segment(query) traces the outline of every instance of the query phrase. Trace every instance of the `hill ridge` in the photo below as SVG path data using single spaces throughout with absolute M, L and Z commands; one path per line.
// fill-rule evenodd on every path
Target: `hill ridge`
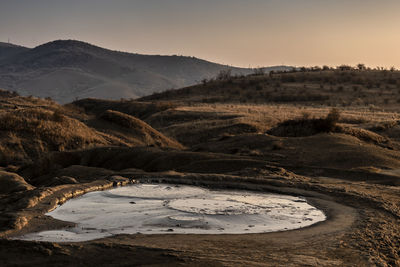
M 229 69 L 235 74 L 247 74 L 252 73 L 254 69 L 238 68 L 220 64 L 189 56 L 148 55 L 110 50 L 89 43 L 76 40 L 56 40 L 31 48 L 14 47 L 0 49 L 0 87 L 12 91 L 16 91 L 22 95 L 31 95 L 39 97 L 49 97 L 61 103 L 71 102 L 77 99 L 92 97 L 118 100 L 122 98 L 136 98 L 172 88 L 179 88 L 196 84 L 203 80 L 217 76 L 220 71 Z

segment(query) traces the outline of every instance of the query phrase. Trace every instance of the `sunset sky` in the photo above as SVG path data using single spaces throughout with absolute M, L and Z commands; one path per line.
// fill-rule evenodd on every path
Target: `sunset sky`
M 400 67 L 400 0 L 111 0 L 0 0 L 0 41 L 7 42 L 8 38 L 13 43 L 30 47 L 57 39 L 77 39 L 115 50 L 149 54 L 172 54 L 194 56 L 212 61 L 236 66 L 251 67 L 275 65 L 331 65 L 364 63 L 369 66 Z

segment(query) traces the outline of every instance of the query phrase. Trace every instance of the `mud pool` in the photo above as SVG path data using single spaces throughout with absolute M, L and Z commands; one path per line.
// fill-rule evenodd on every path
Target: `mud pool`
M 24 235 L 18 239 L 57 242 L 75 242 L 91 240 L 120 234 L 243 234 L 282 231 L 305 227 L 326 220 L 324 213 L 306 202 L 305 198 L 283 195 L 234 190 L 211 190 L 199 187 L 182 185 L 154 184 L 138 184 L 130 186 L 122 187 L 106 191 L 92 192 L 71 200 L 46 214 L 56 219 L 76 223 L 76 227 L 60 230 L 46 231 Z

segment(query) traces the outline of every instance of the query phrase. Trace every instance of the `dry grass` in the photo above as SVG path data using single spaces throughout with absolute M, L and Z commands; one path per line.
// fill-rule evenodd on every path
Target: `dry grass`
M 337 110 L 333 109 L 328 114 L 325 118 L 313 118 L 311 119 L 306 117 L 284 121 L 285 122 L 280 123 L 275 127 L 269 130 L 268 133 L 275 136 L 288 137 L 294 137 L 309 136 L 314 135 L 320 133 L 337 132 L 337 123 L 339 119 L 339 114 Z
M 177 106 L 171 102 L 166 102 L 162 101 L 158 102 L 140 102 L 132 100 L 115 101 L 111 100 L 93 99 L 85 99 L 76 101 L 67 106 L 71 107 L 73 106 L 86 112 L 92 114 L 100 115 L 101 114 L 108 110 L 112 110 L 117 111 L 142 119 L 151 116 L 152 114 L 175 108 Z
M 319 107 L 301 106 L 285 104 L 264 104 L 260 105 L 252 104 L 231 104 L 215 103 L 213 104 L 205 104 L 187 105 L 178 107 L 173 110 L 157 113 L 148 118 L 148 122 L 160 131 L 165 134 L 172 137 L 185 145 L 190 146 L 218 139 L 226 135 L 232 136 L 250 133 L 265 133 L 279 124 L 289 120 L 300 120 L 298 119 L 318 120 L 327 116 L 332 108 L 330 107 Z M 397 126 L 400 119 L 400 113 L 357 107 L 348 107 L 338 109 L 340 113 L 339 124 L 347 127 L 371 130 L 375 127 L 380 129 L 383 127 Z M 315 134 L 315 131 L 313 131 L 307 135 Z M 396 131 L 392 135 L 399 135 Z M 346 134 L 350 134 L 347 130 Z
M 159 132 L 143 121 L 136 118 L 130 115 L 121 112 L 110 110 L 108 110 L 99 116 L 101 119 L 118 126 L 124 129 L 118 130 L 119 134 L 125 133 L 125 137 L 129 136 L 130 141 L 134 143 L 136 142 L 142 145 L 147 146 L 169 147 L 173 148 L 182 149 L 183 146 Z M 114 133 L 114 135 L 118 135 L 118 133 Z
M 137 103 L 133 101 L 124 101 L 90 100 L 82 101 L 80 105 L 70 104 L 62 106 L 49 99 L 42 99 L 34 97 L 22 97 L 0 91 L 0 166 L 24 164 L 43 156 L 49 152 L 82 149 L 101 146 L 157 146 L 179 148 L 183 148 L 180 144 L 158 132 L 145 123 L 126 114 L 114 112 L 105 113 L 112 123 L 105 124 L 105 128 L 98 129 L 90 125 L 90 121 L 100 121 L 95 117 L 99 116 L 90 112 L 101 110 L 110 105 L 132 113 L 136 113 L 146 116 L 160 110 L 164 110 L 172 107 L 167 103 Z M 89 109 L 89 114 L 84 110 Z M 125 123 L 133 123 L 128 125 Z
M 0 115 L 0 129 L 3 131 L 10 131 L 16 133 L 22 133 L 31 134 L 39 138 L 44 141 L 51 143 L 58 146 L 60 150 L 78 147 L 87 144 L 93 144 L 97 143 L 106 144 L 105 140 L 97 135 L 95 131 L 89 128 L 81 122 L 63 115 L 60 111 L 51 111 L 38 108 L 28 108 L 12 111 L 7 111 Z
M 318 71 L 304 71 L 292 73 L 276 73 L 272 75 L 255 75 L 244 77 L 232 77 L 227 80 L 216 80 L 190 87 L 164 92 L 141 98 L 145 101 L 173 101 L 187 103 L 244 103 L 267 104 L 277 103 L 282 104 L 295 104 L 303 106 L 322 105 L 334 107 L 347 107 L 354 106 L 363 107 L 378 106 L 397 110 L 400 102 L 400 75 L 399 71 L 351 70 L 320 70 Z
M 242 121 L 259 122 L 268 125 L 265 127 L 271 126 L 277 123 L 292 119 L 303 117 L 308 113 L 310 118 L 319 118 L 327 116 L 332 107 L 323 107 L 325 106 L 316 107 L 281 104 L 264 104 L 258 105 L 254 104 L 250 105 L 246 104 L 198 104 L 198 105 L 178 107 L 176 110 L 180 111 L 195 112 L 210 112 L 233 116 L 240 116 Z M 379 110 L 361 107 L 347 107 L 345 108 L 340 108 L 341 117 L 339 122 L 343 123 L 356 124 L 364 123 L 368 122 L 373 123 L 394 122 L 400 119 L 400 113 L 396 112 L 389 112 L 379 109 Z
M 100 135 L 95 130 L 91 129 L 81 122 L 66 116 L 57 111 L 56 112 L 39 108 L 24 108 L 15 110 L 3 111 L 0 115 L 0 129 L 2 133 L 2 137 L 0 141 L 0 158 L 2 164 L 9 164 L 16 160 L 27 160 L 31 158 L 39 157 L 42 153 L 50 151 L 60 151 L 84 148 L 99 145 L 105 145 L 109 143 Z

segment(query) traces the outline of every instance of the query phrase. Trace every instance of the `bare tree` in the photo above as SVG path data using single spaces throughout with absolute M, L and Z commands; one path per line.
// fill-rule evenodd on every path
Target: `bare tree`
M 357 65 L 358 70 L 363 71 L 361 70 L 366 70 L 366 68 L 365 64 L 360 63 L 358 64 Z
M 354 69 L 350 66 L 348 65 L 347 65 L 341 65 L 336 68 L 341 71 L 346 71 Z
M 221 70 L 218 74 L 216 78 L 218 80 L 222 81 L 231 79 L 232 75 L 232 70 L 230 69 L 224 69 L 226 70 Z
M 261 76 L 265 75 L 265 68 L 259 67 L 257 68 L 256 68 L 253 70 L 253 74 L 259 76 Z

